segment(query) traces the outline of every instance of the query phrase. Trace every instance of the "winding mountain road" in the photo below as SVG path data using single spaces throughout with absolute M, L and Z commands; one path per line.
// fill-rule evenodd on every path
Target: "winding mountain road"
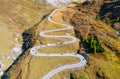
M 79 62 L 75 64 L 73 64 L 62 66 L 58 68 L 52 70 L 41 79 L 49 79 L 59 72 L 61 72 L 63 70 L 74 68 L 81 67 L 85 65 L 86 64 L 86 60 L 85 59 L 82 55 L 73 53 L 74 54 L 49 54 L 39 53 L 35 50 L 42 48 L 44 48 L 50 46 L 56 46 L 69 44 L 74 43 L 77 41 L 77 38 L 76 38 L 72 36 L 65 35 L 61 36 L 54 36 L 46 35 L 45 33 L 53 32 L 67 30 L 74 28 L 70 25 L 64 24 L 57 22 L 56 22 L 51 19 L 53 15 L 54 15 L 57 10 L 56 10 L 52 12 L 48 18 L 49 21 L 51 22 L 65 26 L 67 27 L 65 28 L 60 29 L 50 30 L 44 31 L 39 33 L 40 36 L 47 38 L 64 38 L 73 39 L 70 41 L 60 43 L 56 43 L 47 45 L 42 45 L 31 48 L 30 53 L 34 56 L 40 56 L 44 57 L 42 56 L 53 57 L 76 57 L 80 59 L 80 62 Z

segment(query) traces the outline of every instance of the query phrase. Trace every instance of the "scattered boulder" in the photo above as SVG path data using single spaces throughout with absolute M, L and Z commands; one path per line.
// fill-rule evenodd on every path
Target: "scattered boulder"
M 96 75 L 98 78 L 105 79 L 107 79 L 105 77 L 105 73 L 103 72 L 101 68 L 100 68 L 96 71 Z

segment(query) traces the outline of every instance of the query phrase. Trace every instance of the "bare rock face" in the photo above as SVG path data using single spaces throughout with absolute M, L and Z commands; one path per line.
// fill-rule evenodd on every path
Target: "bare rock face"
M 108 18 L 109 18 L 113 20 L 118 22 L 119 21 L 120 21 L 119 17 L 120 19 L 120 1 L 114 1 L 112 2 L 106 2 L 102 5 L 99 13 L 101 18 L 101 19 Z

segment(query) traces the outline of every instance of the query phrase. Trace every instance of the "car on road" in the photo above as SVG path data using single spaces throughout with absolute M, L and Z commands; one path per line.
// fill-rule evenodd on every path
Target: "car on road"
M 70 34 L 68 33 L 66 33 L 66 36 L 70 36 Z
M 63 42 L 59 42 L 55 45 L 63 44 Z
M 63 42 L 58 43 L 61 44 L 63 44 Z
M 78 53 L 74 54 L 77 55 L 77 54 Z
M 52 45 L 48 43 L 47 45 L 46 43 L 46 46 L 50 46 Z

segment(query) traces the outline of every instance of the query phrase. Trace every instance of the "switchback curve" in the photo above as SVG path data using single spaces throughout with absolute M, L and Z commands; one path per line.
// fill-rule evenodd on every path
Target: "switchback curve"
M 79 62 L 75 64 L 73 64 L 62 66 L 58 68 L 52 70 L 41 79 L 49 79 L 59 72 L 63 71 L 62 70 L 74 68 L 81 67 L 85 65 L 86 64 L 86 60 L 85 59 L 82 55 L 73 53 L 74 54 L 48 54 L 40 53 L 36 52 L 37 49 L 44 48 L 50 46 L 56 46 L 69 44 L 74 43 L 77 41 L 77 38 L 76 38 L 72 36 L 62 35 L 64 36 L 56 36 L 58 35 L 55 36 L 45 35 L 45 33 L 53 32 L 67 30 L 74 28 L 70 25 L 64 24 L 57 22 L 53 21 L 51 18 L 55 13 L 57 10 L 54 10 L 50 15 L 48 18 L 49 21 L 51 22 L 65 26 L 67 27 L 65 28 L 60 29 L 50 30 L 44 31 L 39 33 L 40 36 L 47 38 L 64 38 L 73 39 L 71 41 L 63 42 L 62 44 L 60 43 L 61 44 L 57 43 L 46 45 L 42 45 L 31 48 L 30 53 L 34 56 L 40 56 L 44 57 L 42 56 L 53 57 L 66 57 L 67 56 L 72 57 L 76 57 L 80 59 L 80 62 Z

